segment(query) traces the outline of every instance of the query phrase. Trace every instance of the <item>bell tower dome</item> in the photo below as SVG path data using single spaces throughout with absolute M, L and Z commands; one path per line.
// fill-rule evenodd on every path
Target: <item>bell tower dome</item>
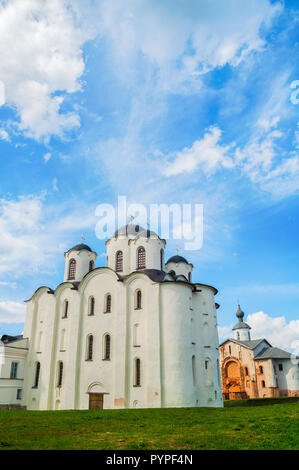
M 65 258 L 65 263 L 64 282 L 70 281 L 73 282 L 80 282 L 87 273 L 93 269 L 94 269 L 97 256 L 97 253 L 93 251 L 88 245 L 82 243 L 75 246 L 63 254 Z
M 234 326 L 233 330 L 234 332 L 234 337 L 236 340 L 243 341 L 250 341 L 250 330 L 251 328 L 247 323 L 243 322 L 244 314 L 244 313 L 240 307 L 240 305 L 238 305 L 238 309 L 236 313 L 237 319 L 238 317 L 238 323 Z

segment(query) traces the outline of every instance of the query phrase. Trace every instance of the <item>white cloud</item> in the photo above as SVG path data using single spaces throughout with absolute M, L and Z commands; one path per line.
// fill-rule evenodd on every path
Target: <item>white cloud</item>
M 284 316 L 276 317 L 272 317 L 264 312 L 261 311 L 248 315 L 245 321 L 251 328 L 250 332 L 251 334 L 251 339 L 266 338 L 273 347 L 278 347 L 291 352 L 295 352 L 298 346 L 299 336 L 299 320 L 292 320 L 288 322 Z M 225 326 L 218 327 L 220 341 L 224 341 L 225 339 L 233 337 L 232 329 L 233 325 Z
M 202 139 L 194 142 L 190 148 L 186 148 L 181 151 L 168 156 L 167 158 L 173 160 L 168 163 L 164 169 L 164 174 L 167 176 L 176 175 L 185 172 L 192 173 L 198 168 L 207 174 L 210 174 L 221 167 L 230 168 L 233 166 L 233 161 L 226 155 L 231 146 L 223 146 L 218 144 L 221 137 L 221 130 L 217 127 L 212 127 L 207 130 Z
M 54 192 L 58 192 L 59 191 L 57 183 L 58 182 L 57 178 L 54 178 L 52 181 L 52 187 Z
M 81 89 L 81 84 L 79 80 L 84 70 L 84 65 L 81 48 L 85 41 L 91 37 L 92 33 L 83 20 L 76 0 L 11 0 L 0 2 L 0 77 L 5 89 L 5 98 L 6 104 L 16 109 L 20 119 L 17 127 L 28 136 L 37 139 L 48 139 L 52 134 L 62 136 L 64 132 L 80 125 L 80 117 L 74 112 L 61 110 L 64 99 L 64 93 L 73 93 Z
M 299 320 L 291 320 L 289 323 L 284 316 L 274 318 L 268 315 L 265 312 L 261 311 L 248 315 L 246 322 L 252 327 L 251 334 L 253 339 L 264 337 L 274 346 L 282 348 L 291 351 L 295 347 L 294 345 L 299 339 Z
M 44 154 L 43 158 L 46 163 L 51 159 L 52 155 L 52 154 L 48 152 L 49 153 Z
M 253 130 L 252 136 L 248 142 L 241 148 L 234 150 L 235 142 L 225 146 L 220 142 L 222 131 L 217 127 L 209 128 L 202 139 L 196 141 L 189 147 L 165 156 L 161 172 L 167 176 L 174 176 L 185 172 L 192 173 L 198 170 L 209 175 L 223 168 L 228 169 L 238 169 L 261 189 L 270 193 L 277 198 L 285 197 L 295 193 L 299 190 L 299 158 L 295 151 L 282 152 L 279 146 L 280 139 L 284 137 L 283 133 L 276 128 L 280 120 L 279 116 L 275 116 L 270 119 L 262 118 L 258 121 L 257 128 Z
M 274 4 L 267 0 L 213 0 L 189 1 L 177 0 L 174 6 L 171 0 L 160 2 L 152 0 L 129 0 L 125 2 L 121 0 L 103 0 L 100 5 L 101 32 L 109 38 L 118 69 L 125 67 L 129 74 L 121 74 L 131 78 L 133 73 L 131 65 L 141 56 L 160 68 L 160 82 L 168 89 L 173 85 L 182 84 L 186 79 L 190 81 L 199 75 L 224 64 L 238 65 L 250 52 L 259 50 L 265 45 L 261 33 L 262 26 L 269 27 L 273 19 L 282 9 L 281 3 Z
M 10 301 L 6 300 L 8 301 L 0 301 L 0 323 L 23 323 L 25 319 L 26 306 L 25 303 L 18 302 L 14 301 Z
M 76 209 L 63 208 L 63 206 L 46 206 L 42 197 L 38 196 L 25 196 L 16 200 L 0 199 L 0 273 L 2 277 L 9 274 L 17 278 L 24 276 L 29 273 L 44 271 L 50 272 L 54 271 L 57 258 L 66 246 L 61 246 L 61 241 L 69 239 L 74 231 L 86 228 L 94 228 L 96 220 L 93 207 L 82 207 L 78 204 Z M 68 216 L 64 215 L 64 209 L 68 210 Z
M 1 140 L 10 141 L 9 135 L 8 135 L 7 131 L 3 130 L 5 129 L 0 129 L 0 138 Z

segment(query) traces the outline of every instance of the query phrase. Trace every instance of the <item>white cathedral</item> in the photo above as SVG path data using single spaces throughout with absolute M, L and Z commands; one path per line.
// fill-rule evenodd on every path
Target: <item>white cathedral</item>
M 18 337 L 2 336 L 5 361 L 2 365 L 0 392 L 0 406 L 20 404 L 28 409 L 40 410 L 183 407 L 223 407 L 219 361 L 219 349 L 215 295 L 217 291 L 214 287 L 192 281 L 193 265 L 180 255 L 173 256 L 165 264 L 164 257 L 166 241 L 153 232 L 131 223 L 119 229 L 107 242 L 106 267 L 95 267 L 97 253 L 84 243 L 75 246 L 65 253 L 64 282 L 58 285 L 55 290 L 45 286 L 39 288 L 27 302 L 27 311 L 23 335 Z

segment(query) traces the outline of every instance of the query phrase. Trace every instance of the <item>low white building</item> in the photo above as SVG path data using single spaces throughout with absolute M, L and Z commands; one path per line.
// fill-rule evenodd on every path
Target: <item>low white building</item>
M 28 340 L 20 336 L 12 337 L 14 336 L 2 335 L 0 343 L 0 408 L 16 408 L 21 406 L 23 395 L 23 387 L 24 377 L 25 361 L 28 350 Z
M 29 409 L 56 409 L 186 407 L 206 406 L 217 407 L 223 406 L 220 375 L 216 305 L 214 297 L 217 291 L 214 287 L 192 281 L 192 264 L 177 254 L 164 263 L 165 240 L 159 238 L 156 234 L 137 225 L 130 224 L 121 228 L 106 242 L 107 254 L 106 267 L 94 268 L 97 254 L 84 244 L 77 245 L 65 253 L 65 265 L 64 282 L 54 290 L 41 286 L 27 302 L 27 312 L 23 337 L 28 339 L 29 348 L 26 358 L 22 404 Z

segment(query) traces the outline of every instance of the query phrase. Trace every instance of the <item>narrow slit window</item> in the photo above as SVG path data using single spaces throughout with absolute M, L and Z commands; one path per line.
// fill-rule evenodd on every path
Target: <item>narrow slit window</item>
M 63 374 L 63 363 L 61 360 L 58 364 L 58 374 L 57 383 L 57 387 L 61 387 L 62 386 Z
M 64 305 L 63 313 L 63 317 L 61 318 L 67 318 L 68 316 L 68 308 L 69 304 L 67 300 L 65 300 Z
M 110 360 L 111 352 L 111 338 L 109 334 L 106 334 L 104 340 L 104 359 L 106 360 Z
M 141 309 L 142 307 L 142 294 L 141 290 L 137 290 L 136 295 L 136 309 Z
M 135 360 L 135 376 L 134 385 L 136 386 L 140 386 L 141 384 L 141 362 L 139 358 L 138 358 L 136 359 Z
M 34 388 L 38 388 L 39 383 L 40 371 L 40 362 L 37 362 L 36 364 L 35 377 L 34 384 Z
M 106 298 L 106 307 L 105 311 L 106 313 L 110 313 L 111 311 L 111 296 L 109 293 Z
M 95 298 L 93 297 L 91 297 L 89 301 L 89 316 L 93 316 L 95 311 Z
M 90 360 L 90 362 L 93 358 L 93 337 L 91 334 L 88 338 L 87 347 L 87 360 Z

